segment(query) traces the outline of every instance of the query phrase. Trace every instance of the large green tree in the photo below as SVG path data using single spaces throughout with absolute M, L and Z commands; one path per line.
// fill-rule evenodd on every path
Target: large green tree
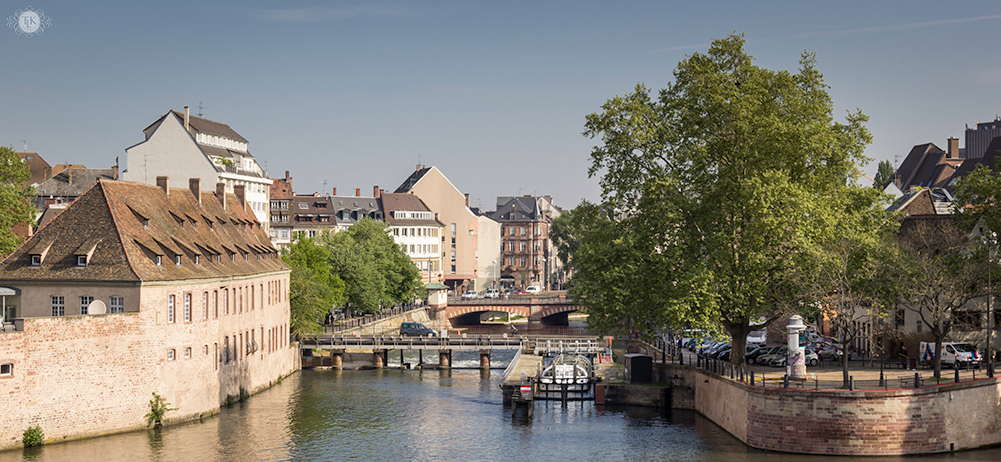
M 344 281 L 330 270 L 331 253 L 325 248 L 320 246 L 312 239 L 302 238 L 290 245 L 283 254 L 283 260 L 293 269 L 290 276 L 289 297 L 291 313 L 290 326 L 293 334 L 299 335 L 316 334 L 322 330 L 322 323 L 329 310 L 342 303 L 345 289 Z
M 832 115 L 833 105 L 812 54 L 803 53 L 798 73 L 760 68 L 746 52 L 742 35 L 714 41 L 707 53 L 695 53 L 680 62 L 674 73 L 675 80 L 654 97 L 644 85 L 638 85 L 632 93 L 609 100 L 599 113 L 588 115 L 584 135 L 602 140 L 592 149 L 590 175 L 600 174 L 604 204 L 617 210 L 612 221 L 628 224 L 631 230 L 623 235 L 645 240 L 626 246 L 639 254 L 627 261 L 661 277 L 657 280 L 643 279 L 643 285 L 628 286 L 629 298 L 645 303 L 644 310 L 666 310 L 674 323 L 713 318 L 732 338 L 734 351 L 743 351 L 746 334 L 756 327 L 750 321 L 801 306 L 811 299 L 805 268 L 814 263 L 808 251 L 829 230 L 814 217 L 829 205 L 830 192 L 857 175 L 865 146 L 871 139 L 861 111 L 848 113 L 846 123 L 836 122 Z M 591 316 L 605 308 L 586 300 Z M 660 301 L 657 294 L 671 294 L 672 302 Z M 733 355 L 732 362 L 743 364 L 743 355 Z
M 366 218 L 344 231 L 324 234 L 318 238 L 331 254 L 330 260 L 332 271 L 346 282 L 346 301 L 350 310 L 368 313 L 374 312 L 385 306 L 411 301 L 424 297 L 424 290 L 418 269 L 387 232 L 386 223 Z
M 30 179 L 30 172 L 28 166 L 21 161 L 20 157 L 12 147 L 0 146 L 0 260 L 12 252 L 24 241 L 23 237 L 14 234 L 13 229 L 19 226 L 29 226 L 34 223 L 35 211 L 31 204 L 35 197 L 34 188 L 27 184 Z

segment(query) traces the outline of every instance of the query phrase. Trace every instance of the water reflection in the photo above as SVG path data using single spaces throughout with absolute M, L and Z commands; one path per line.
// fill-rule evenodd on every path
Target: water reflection
M 558 402 L 536 402 L 531 417 L 525 408 L 506 409 L 501 402 L 500 371 L 456 370 L 386 370 L 378 371 L 303 371 L 245 402 L 236 403 L 214 416 L 154 432 L 149 430 L 0 453 L 0 461 L 21 460 L 45 462 L 70 460 L 112 462 L 116 461 L 231 460 L 557 460 L 606 461 L 631 460 L 738 461 L 840 461 L 848 459 L 769 453 L 750 449 L 711 422 L 691 412 L 632 407 L 596 406 L 588 402 L 570 402 L 565 408 Z M 1001 449 L 906 459 L 910 460 L 1001 460 Z M 902 458 L 872 459 L 868 460 L 898 460 Z

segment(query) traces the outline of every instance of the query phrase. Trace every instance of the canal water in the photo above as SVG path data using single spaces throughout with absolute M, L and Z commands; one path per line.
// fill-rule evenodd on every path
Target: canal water
M 377 371 L 300 371 L 277 385 L 204 420 L 166 427 L 161 432 L 141 431 L 0 453 L 0 461 L 252 461 L 256 460 L 517 461 L 772 461 L 844 461 L 849 459 L 769 453 L 750 449 L 709 421 L 692 412 L 667 412 L 647 408 L 602 406 L 577 402 L 564 407 L 557 402 L 536 402 L 532 418 L 523 410 L 503 407 L 500 388 L 502 370 L 408 370 L 389 369 Z M 868 460 L 1001 460 L 1001 450 L 994 449 L 928 457 L 875 459 Z M 457 352 L 454 365 L 476 365 L 475 351 L 467 358 Z M 512 354 L 494 354 L 494 366 L 503 366 Z M 399 363 L 399 356 L 390 356 L 390 364 Z

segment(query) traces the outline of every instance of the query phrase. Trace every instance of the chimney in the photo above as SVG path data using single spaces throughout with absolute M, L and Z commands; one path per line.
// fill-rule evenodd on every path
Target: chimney
M 240 205 L 246 211 L 246 199 L 245 190 L 246 186 L 241 184 L 237 185 L 234 185 L 234 192 L 237 198 L 239 207 Z
M 70 185 L 72 185 L 74 184 L 73 180 L 74 176 L 74 172 L 73 174 L 74 167 L 73 169 L 72 167 L 67 169 L 68 179 Z
M 377 185 L 373 187 L 373 197 L 378 198 L 380 197 L 379 187 Z
M 184 106 L 184 126 L 185 130 L 190 132 L 190 111 L 188 106 Z
M 165 194 L 169 197 L 168 184 L 168 177 L 164 176 L 158 176 L 156 179 L 156 185 L 162 189 Z
M 356 197 L 360 197 L 360 188 L 356 188 Z
M 200 178 L 189 178 L 189 188 L 199 206 L 201 206 L 200 183 Z
M 290 182 L 291 180 L 289 173 L 289 171 L 285 171 L 285 180 L 286 182 Z
M 332 189 L 332 196 L 336 196 L 337 194 L 337 189 L 338 188 L 334 187 Z
M 119 166 L 117 163 L 113 166 L 112 171 L 113 169 L 113 178 L 114 180 L 118 180 L 119 178 Z
M 416 171 L 422 170 L 421 169 L 421 165 L 418 163 L 416 166 Z
M 227 209 L 226 198 L 225 183 L 220 182 L 216 184 L 216 189 L 215 193 L 216 197 L 219 201 L 222 207 L 225 212 Z
M 946 159 L 958 159 L 959 148 L 958 145 L 958 138 L 954 137 L 950 137 L 947 142 L 947 146 L 948 144 Z
M 469 207 L 469 200 L 470 196 L 469 192 L 464 194 L 465 198 L 465 205 L 468 209 Z

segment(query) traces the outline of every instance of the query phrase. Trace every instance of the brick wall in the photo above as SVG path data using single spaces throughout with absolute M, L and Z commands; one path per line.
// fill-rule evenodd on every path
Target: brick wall
M 184 420 L 215 413 L 226 400 L 264 389 L 300 367 L 299 349 L 288 341 L 289 304 L 286 295 L 279 295 L 278 287 L 287 290 L 288 272 L 241 279 L 204 281 L 181 286 L 146 284 L 141 290 L 139 313 L 31 318 L 25 319 L 23 332 L 0 333 L 0 363 L 13 363 L 13 374 L 0 380 L 0 450 L 20 445 L 23 429 L 39 423 L 48 439 L 73 438 L 146 427 L 145 418 L 153 392 L 159 393 L 177 410 L 167 413 L 168 420 Z M 211 297 L 222 287 L 245 288 L 254 287 L 254 310 L 237 308 L 214 318 Z M 240 339 L 241 335 L 255 339 L 258 349 L 249 355 L 244 348 L 228 362 L 220 360 L 225 336 Z M 174 293 L 177 303 L 176 323 L 166 323 L 166 296 Z M 192 293 L 192 321 L 183 321 L 183 296 Z M 207 291 L 210 298 L 209 318 L 204 319 L 200 297 Z M 167 351 L 175 351 L 175 359 L 169 361 Z M 190 357 L 185 357 L 185 348 L 191 348 Z M 249 308 L 249 297 L 243 300 Z

